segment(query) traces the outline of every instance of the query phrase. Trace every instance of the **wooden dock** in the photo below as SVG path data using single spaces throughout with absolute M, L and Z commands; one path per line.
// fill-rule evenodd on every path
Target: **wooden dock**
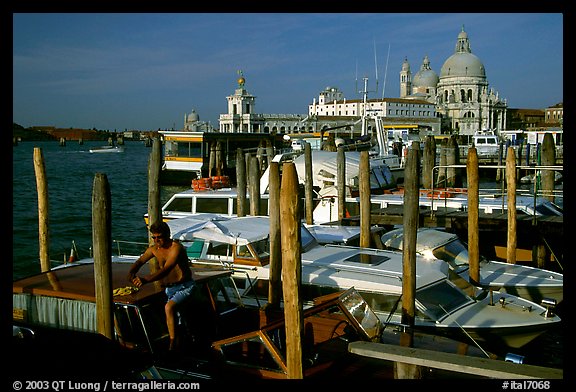
M 510 379 L 563 379 L 563 370 L 524 364 L 515 363 L 486 358 L 480 358 L 436 351 L 372 342 L 358 341 L 349 343 L 348 348 L 349 352 L 362 356 L 396 362 L 466 374 L 489 378 Z

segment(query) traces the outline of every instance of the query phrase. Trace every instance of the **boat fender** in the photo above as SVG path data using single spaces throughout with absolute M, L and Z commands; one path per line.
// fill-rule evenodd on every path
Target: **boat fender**
M 70 255 L 68 259 L 68 263 L 73 263 L 77 261 L 78 259 L 75 251 L 74 248 L 71 248 Z

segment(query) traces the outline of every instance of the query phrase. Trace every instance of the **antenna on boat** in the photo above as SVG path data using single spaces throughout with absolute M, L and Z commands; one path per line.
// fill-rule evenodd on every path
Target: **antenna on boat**
M 456 320 L 453 320 L 456 325 L 465 333 L 480 350 L 489 358 L 490 358 L 490 356 L 480 345 Z M 444 307 L 440 304 L 438 304 L 441 309 L 447 314 L 445 315 L 449 315 L 449 314 Z
M 375 71 L 376 85 L 376 89 L 375 87 L 376 94 L 378 91 L 378 81 L 379 83 L 378 76 L 378 70 L 377 61 L 376 48 L 375 39 L 373 40 L 374 52 Z
M 358 60 L 356 60 L 355 81 L 355 91 L 357 95 L 359 93 L 358 88 Z
M 386 63 L 384 80 L 383 87 L 382 96 L 382 100 L 384 100 L 385 96 L 385 90 L 387 75 L 388 64 L 390 51 L 390 44 L 389 42 L 387 58 Z

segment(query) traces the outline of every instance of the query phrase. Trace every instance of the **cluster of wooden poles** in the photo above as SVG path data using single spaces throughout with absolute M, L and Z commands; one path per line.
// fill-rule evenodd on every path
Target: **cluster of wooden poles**
M 298 175 L 293 162 L 283 162 L 281 177 L 279 163 L 271 161 L 269 185 L 270 249 L 270 273 L 268 309 L 279 308 L 282 292 L 286 327 L 286 355 L 289 378 L 296 379 L 303 378 L 302 353 L 303 321 L 303 304 L 299 289 L 301 282 L 300 228 L 301 222 L 301 204 Z M 113 302 L 111 280 L 111 205 L 110 189 L 106 174 L 96 172 L 93 185 L 92 206 L 93 243 L 95 269 L 97 328 L 99 333 L 114 339 Z M 415 319 L 416 257 L 416 245 L 419 211 L 419 143 L 414 143 L 408 153 L 405 166 L 403 225 L 404 229 L 403 268 L 402 323 L 413 327 Z M 479 282 L 478 213 L 478 162 L 476 150 L 473 146 L 468 152 L 467 162 L 468 190 L 468 238 L 470 265 L 470 277 L 474 284 Z M 45 170 L 41 149 L 34 148 L 34 161 L 38 192 L 40 259 L 42 271 L 50 271 L 48 244 L 48 202 Z M 156 138 L 153 142 L 148 168 L 149 187 L 148 210 L 150 225 L 162 219 L 160 199 L 161 141 Z M 368 151 L 360 151 L 360 203 L 361 247 L 370 247 L 370 192 Z M 516 242 L 515 231 L 516 214 L 515 199 L 515 153 L 508 153 L 506 167 L 508 187 L 508 262 L 514 262 Z M 311 223 L 312 199 L 312 175 L 310 145 L 305 146 L 306 162 L 306 179 L 305 192 L 306 220 Z M 246 203 L 242 197 L 245 192 L 245 165 L 238 165 L 238 215 L 243 216 Z M 400 378 L 418 378 L 419 366 L 397 363 L 395 369 Z M 259 195 L 258 164 L 250 164 L 252 195 Z M 339 151 L 337 183 L 344 184 L 344 152 L 340 147 Z M 413 338 L 410 332 L 404 332 L 401 344 L 410 347 Z M 251 211 L 257 216 L 257 197 L 251 197 Z M 339 199 L 339 212 L 343 211 L 343 195 Z M 151 260 L 152 271 L 158 268 L 157 261 Z M 243 153 L 238 150 L 238 162 L 245 162 L 239 156 Z

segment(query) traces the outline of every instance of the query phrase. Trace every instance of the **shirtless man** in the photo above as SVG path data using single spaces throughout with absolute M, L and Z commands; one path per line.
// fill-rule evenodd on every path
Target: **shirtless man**
M 194 286 L 194 282 L 190 268 L 188 258 L 184 246 L 179 242 L 170 238 L 170 227 L 164 222 L 156 222 L 150 226 L 150 232 L 154 241 L 154 245 L 149 247 L 133 264 L 130 269 L 127 279 L 137 287 L 149 282 L 160 281 L 165 290 L 168 299 L 165 307 L 166 319 L 170 340 L 169 350 L 177 349 L 177 343 L 175 313 L 176 307 L 190 297 Z M 157 259 L 159 266 L 158 271 L 145 276 L 135 276 L 141 267 L 153 257 Z

